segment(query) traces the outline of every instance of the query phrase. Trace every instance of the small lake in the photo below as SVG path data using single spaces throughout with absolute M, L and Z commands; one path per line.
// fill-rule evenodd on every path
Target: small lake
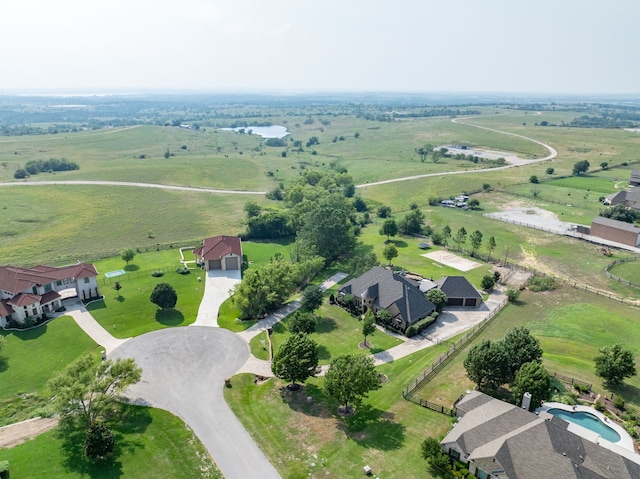
M 232 128 L 220 128 L 220 130 L 229 131 L 233 131 L 238 132 L 243 130 L 247 133 L 251 132 L 251 134 L 259 135 L 263 138 L 283 138 L 289 134 L 286 127 L 278 125 L 274 125 L 270 126 L 252 126 Z

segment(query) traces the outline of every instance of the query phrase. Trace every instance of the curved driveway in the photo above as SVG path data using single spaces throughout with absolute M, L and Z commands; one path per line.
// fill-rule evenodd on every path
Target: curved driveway
M 227 479 L 241 479 L 252 478 L 279 479 L 279 475 L 233 413 L 225 401 L 223 394 L 224 380 L 231 377 L 246 361 L 250 354 L 248 344 L 237 335 L 224 329 L 198 326 L 183 328 L 171 328 L 151 332 L 129 340 L 117 348 L 109 355 L 110 359 L 133 357 L 143 371 L 142 380 L 128 389 L 127 396 L 137 403 L 162 408 L 179 416 L 187 423 L 208 450 Z

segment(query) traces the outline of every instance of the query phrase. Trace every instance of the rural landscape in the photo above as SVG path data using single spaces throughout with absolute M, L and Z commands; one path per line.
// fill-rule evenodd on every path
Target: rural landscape
M 510 431 L 491 429 L 494 469 L 482 451 L 459 448 L 479 440 L 464 421 L 483 408 L 502 411 L 527 432 L 521 443 L 556 444 L 554 458 L 534 477 L 553 477 L 557 468 L 584 469 L 584 477 L 640 478 L 640 402 L 640 324 L 640 105 L 629 98 L 482 95 L 363 94 L 0 96 L 0 477 L 112 478 L 181 477 L 347 478 L 368 475 L 379 478 L 531 477 L 517 471 L 527 459 L 503 452 L 519 444 Z M 598 433 L 581 434 L 546 411 L 565 408 L 569 412 L 595 409 L 601 422 L 618 436 L 600 443 Z M 580 437 L 580 456 L 556 445 L 570 433 Z

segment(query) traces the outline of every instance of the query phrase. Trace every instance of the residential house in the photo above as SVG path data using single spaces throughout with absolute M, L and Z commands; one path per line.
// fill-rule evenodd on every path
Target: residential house
M 635 187 L 640 186 L 640 170 L 632 170 L 629 181 L 629 185 Z
M 534 414 L 526 410 L 476 391 L 470 391 L 457 405 L 458 421 L 441 442 L 444 452 L 467 464 L 470 472 L 480 479 L 538 479 L 542 478 L 565 479 L 640 479 L 640 456 L 630 451 L 603 447 L 570 431 L 568 423 L 547 413 Z
M 339 290 L 339 296 L 352 295 L 356 303 L 363 313 L 371 309 L 375 313 L 381 310 L 386 310 L 391 314 L 394 325 L 404 331 L 410 326 L 434 312 L 436 308 L 434 304 L 427 300 L 424 294 L 420 289 L 418 282 L 404 277 L 377 265 L 362 275 L 347 282 Z
M 63 297 L 77 296 L 84 300 L 99 297 L 96 278 L 98 273 L 93 264 L 78 263 L 78 264 L 62 267 L 54 267 L 42 265 L 31 268 L 24 268 L 13 266 L 0 267 L 0 326 L 5 327 L 10 320 L 22 323 L 29 317 L 40 317 L 44 314 L 50 313 L 61 307 Z
M 243 257 L 241 241 L 240 237 L 224 236 L 223 235 L 204 239 L 202 247 L 195 248 L 193 252 L 196 258 L 196 262 L 206 271 L 213 270 L 240 270 L 242 265 Z
M 640 211 L 640 187 L 636 187 L 628 191 L 620 191 L 607 196 L 604 203 L 612 205 L 610 206 L 622 205 L 634 210 Z
M 446 276 L 435 281 L 439 289 L 445 293 L 448 299 L 447 306 L 479 307 L 482 303 L 482 296 L 474 286 L 463 276 Z
M 640 228 L 630 223 L 599 216 L 593 219 L 590 229 L 590 235 L 630 246 L 634 247 L 640 245 Z

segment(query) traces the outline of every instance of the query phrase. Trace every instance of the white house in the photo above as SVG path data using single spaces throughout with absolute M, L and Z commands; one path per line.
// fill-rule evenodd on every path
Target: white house
M 14 266 L 6 266 L 0 267 L 0 326 L 4 328 L 10 320 L 22 323 L 29 317 L 40 317 L 44 314 L 51 313 L 62 306 L 61 298 L 76 296 L 84 300 L 99 296 L 96 278 L 98 273 L 93 264 L 78 263 L 73 265 L 58 268 L 44 265 L 40 265 L 32 268 L 22 268 Z

